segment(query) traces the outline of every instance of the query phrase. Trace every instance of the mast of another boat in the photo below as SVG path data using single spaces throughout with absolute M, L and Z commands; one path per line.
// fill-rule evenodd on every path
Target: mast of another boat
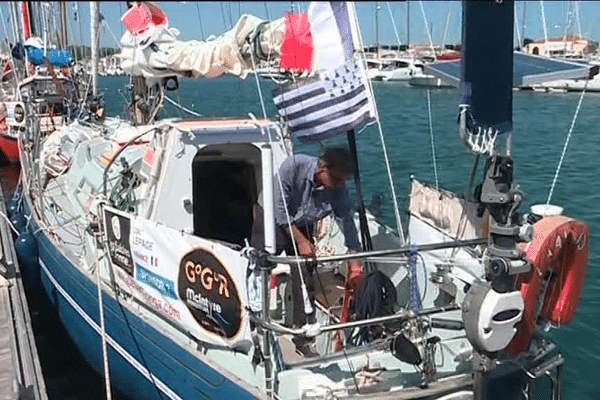
M 60 44 L 63 49 L 67 49 L 68 44 L 67 23 L 67 2 L 59 2 L 59 9 L 60 31 Z
M 376 55 L 378 61 L 380 59 L 379 40 L 379 20 L 378 16 L 380 7 L 378 2 L 375 3 L 376 8 L 375 13 L 375 23 L 376 43 Z
M 30 7 L 29 2 L 23 1 L 21 3 L 21 9 L 22 31 L 22 36 L 23 42 L 27 41 L 31 36 L 31 28 L 30 11 Z M 29 76 L 33 75 L 33 65 L 26 61 L 26 66 L 27 75 Z M 25 52 L 25 57 L 27 61 L 27 52 Z
M 90 1 L 90 17 L 91 39 L 91 64 L 92 86 L 92 90 L 93 98 L 96 98 L 98 91 L 98 76 L 97 78 L 98 70 L 98 35 L 99 21 L 98 2 L 94 1 Z

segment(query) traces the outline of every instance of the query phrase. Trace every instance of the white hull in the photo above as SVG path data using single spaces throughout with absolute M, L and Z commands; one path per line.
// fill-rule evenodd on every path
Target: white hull
M 417 76 L 413 76 L 408 80 L 409 85 L 418 87 L 439 88 L 453 88 L 454 86 L 446 83 L 441 79 L 431 75 L 419 75 Z

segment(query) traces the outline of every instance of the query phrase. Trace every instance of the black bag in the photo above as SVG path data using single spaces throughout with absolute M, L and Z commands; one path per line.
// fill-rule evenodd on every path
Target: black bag
M 355 309 L 356 315 L 356 320 L 360 320 L 388 315 L 394 314 L 394 307 L 397 301 L 397 295 L 396 290 L 391 280 L 381 271 L 374 269 L 364 277 L 357 297 Z M 383 329 L 379 326 L 372 326 L 370 327 L 364 327 L 360 329 L 358 336 L 362 342 L 372 340 L 380 336 Z

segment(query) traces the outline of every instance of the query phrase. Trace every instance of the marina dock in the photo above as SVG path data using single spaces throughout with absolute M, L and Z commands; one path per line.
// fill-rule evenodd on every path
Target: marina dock
M 33 333 L 27 300 L 25 293 L 8 220 L 6 206 L 6 199 L 3 191 L 0 187 L 0 216 L 6 216 L 0 219 L 0 400 L 27 399 L 47 399 L 47 393 Z

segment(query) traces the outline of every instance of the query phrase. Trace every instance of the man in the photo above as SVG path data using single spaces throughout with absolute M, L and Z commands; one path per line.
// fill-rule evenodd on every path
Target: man
M 345 183 L 352 175 L 353 168 L 352 157 L 347 148 L 326 148 L 318 159 L 307 155 L 297 155 L 291 156 L 283 162 L 276 177 L 275 200 L 275 222 L 284 235 L 278 235 L 278 252 L 285 249 L 287 254 L 295 254 L 294 243 L 300 256 L 316 257 L 316 249 L 312 239 L 315 224 L 321 219 L 331 214 L 341 219 L 346 246 L 351 253 L 359 250 L 358 237 Z M 301 283 L 306 283 L 310 304 L 314 304 L 314 294 L 312 276 L 315 266 L 302 266 L 302 279 L 301 281 L 298 265 L 291 265 L 292 291 L 294 304 L 293 317 L 294 324 L 298 327 L 315 322 L 314 312 L 307 316 L 305 312 Z M 360 275 L 361 266 L 359 260 L 350 260 L 349 265 L 352 276 Z M 297 350 L 305 355 L 306 343 L 296 342 Z M 278 186 L 281 179 L 283 194 Z M 280 243 L 282 238 L 284 243 Z

